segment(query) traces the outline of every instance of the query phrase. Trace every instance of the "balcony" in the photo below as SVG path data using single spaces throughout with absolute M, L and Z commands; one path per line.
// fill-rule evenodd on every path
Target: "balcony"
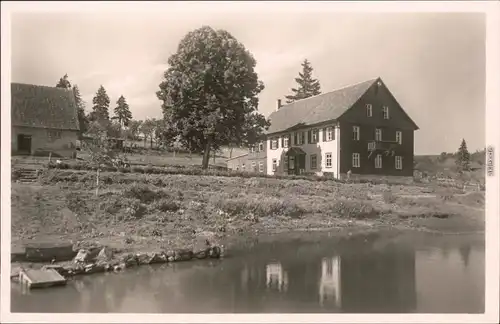
M 399 145 L 399 143 L 395 141 L 377 141 L 373 140 L 368 142 L 368 151 L 372 152 L 377 151 L 391 151 L 396 149 Z

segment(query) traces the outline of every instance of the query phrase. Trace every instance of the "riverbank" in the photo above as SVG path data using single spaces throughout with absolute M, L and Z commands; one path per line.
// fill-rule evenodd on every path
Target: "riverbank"
M 154 175 L 115 173 L 105 174 L 109 180 L 101 184 L 98 197 L 95 188 L 95 180 L 92 173 L 82 173 L 78 176 L 67 176 L 70 171 L 52 170 L 37 184 L 12 183 L 12 249 L 17 248 L 23 244 L 36 241 L 52 242 L 71 241 L 76 249 L 97 245 L 106 246 L 121 253 L 161 251 L 189 248 L 208 235 L 214 243 L 227 245 L 230 254 L 230 243 L 241 238 L 288 232 L 323 230 L 352 232 L 388 228 L 413 229 L 443 233 L 459 233 L 480 232 L 484 230 L 484 192 L 465 193 L 458 189 L 427 185 L 399 185 L 345 184 L 333 182 L 315 182 L 303 180 L 176 175 Z

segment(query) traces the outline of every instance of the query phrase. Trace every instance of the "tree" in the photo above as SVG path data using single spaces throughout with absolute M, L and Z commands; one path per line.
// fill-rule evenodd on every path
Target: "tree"
M 128 138 L 135 141 L 138 137 L 138 135 L 141 131 L 142 125 L 142 121 L 138 120 L 131 120 L 128 124 L 128 128 L 127 132 L 128 134 Z
M 67 74 L 65 74 L 59 81 L 56 85 L 56 87 L 60 88 L 71 89 L 71 87 L 72 87 Z
M 180 42 L 177 52 L 168 59 L 169 67 L 164 74 L 164 79 L 159 86 L 158 97 L 162 102 L 162 108 L 164 119 L 178 136 L 180 143 L 191 151 L 204 152 L 202 165 L 204 169 L 208 168 L 210 154 L 210 150 L 216 150 L 232 141 L 238 143 L 244 142 L 250 130 L 260 133 L 270 125 L 265 118 L 257 113 L 258 95 L 264 88 L 255 71 L 256 62 L 251 53 L 227 31 L 213 29 L 206 25 L 187 34 Z
M 110 100 L 103 86 L 101 85 L 93 99 L 93 110 L 91 113 L 91 119 L 94 121 L 102 121 L 104 120 L 109 121 L 109 110 Z
M 467 147 L 465 139 L 463 139 L 456 155 L 456 164 L 458 167 L 459 171 L 466 171 L 470 169 L 470 155 L 467 149 Z
M 89 122 L 85 113 L 85 104 L 81 97 L 81 95 L 79 89 L 77 85 L 73 85 L 73 91 L 77 108 L 77 113 L 79 124 L 80 132 L 79 130 L 80 139 L 83 134 L 87 132 L 89 124 Z
M 319 80 L 312 78 L 313 69 L 310 62 L 306 58 L 301 64 L 302 68 L 302 72 L 299 72 L 299 77 L 295 78 L 295 80 L 299 86 L 298 88 L 292 88 L 292 95 L 285 96 L 287 103 L 291 103 L 295 101 L 307 98 L 313 96 L 321 94 L 321 88 Z
M 142 123 L 141 127 L 141 131 L 144 135 L 144 143 L 146 144 L 147 139 L 149 138 L 150 140 L 150 146 L 152 149 L 153 145 L 153 138 L 155 137 L 155 133 L 158 126 L 158 122 L 156 119 L 152 118 L 153 119 L 147 119 Z
M 126 101 L 123 95 L 121 95 L 116 103 L 117 103 L 117 105 L 114 110 L 115 116 L 111 119 L 113 119 L 117 120 L 120 126 L 128 126 L 128 124 L 132 119 L 132 114 Z

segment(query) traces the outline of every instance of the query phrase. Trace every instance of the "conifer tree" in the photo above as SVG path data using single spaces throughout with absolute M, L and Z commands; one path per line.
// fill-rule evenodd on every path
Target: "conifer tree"
M 79 89 L 77 85 L 73 85 L 73 91 L 77 108 L 77 112 L 79 124 L 80 132 L 79 131 L 80 136 L 86 132 L 88 128 L 88 120 L 86 115 L 85 114 L 85 104 L 81 97 L 81 95 Z
M 71 87 L 72 87 L 67 74 L 65 74 L 59 81 L 56 85 L 56 87 L 60 88 L 71 89 Z
M 132 119 L 132 114 L 126 100 L 123 95 L 121 95 L 116 103 L 117 103 L 117 105 L 114 110 L 114 112 L 115 116 L 111 119 L 114 119 L 118 121 L 118 122 L 121 127 L 126 126 L 128 126 L 128 124 Z
M 310 62 L 306 58 L 301 65 L 302 67 L 302 72 L 299 72 L 299 77 L 295 78 L 295 80 L 299 86 L 291 89 L 293 94 L 285 96 L 287 103 L 291 103 L 295 101 L 311 97 L 317 95 L 321 94 L 321 88 L 319 80 L 313 78 L 312 75 L 313 69 Z
M 456 155 L 456 164 L 458 167 L 460 171 L 466 171 L 470 169 L 470 155 L 468 151 L 467 146 L 465 139 L 463 139 Z
M 93 103 L 92 120 L 95 121 L 109 121 L 109 110 L 110 100 L 103 86 L 101 85 L 93 99 Z

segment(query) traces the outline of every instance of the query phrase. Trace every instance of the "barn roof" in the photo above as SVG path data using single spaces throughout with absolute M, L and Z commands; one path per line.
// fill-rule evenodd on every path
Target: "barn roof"
M 77 108 L 73 91 L 67 89 L 37 85 L 17 83 L 11 83 L 11 110 L 12 126 L 44 128 L 67 130 L 79 130 L 79 124 L 77 114 Z
M 336 119 L 338 118 L 356 103 L 358 100 L 379 78 L 375 78 L 315 96 L 300 100 L 294 102 L 283 106 L 278 110 L 274 112 L 270 115 L 271 125 L 268 130 L 267 134 L 275 133 L 288 130 L 298 125 L 303 126 L 311 125 Z

